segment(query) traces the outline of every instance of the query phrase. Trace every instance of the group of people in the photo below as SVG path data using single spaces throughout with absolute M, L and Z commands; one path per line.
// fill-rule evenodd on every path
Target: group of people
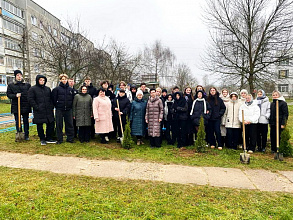
M 265 151 L 267 143 L 268 125 L 270 125 L 271 150 L 276 152 L 276 101 L 279 100 L 279 118 L 280 134 L 285 127 L 288 117 L 288 108 L 284 98 L 277 90 L 272 93 L 273 100 L 271 103 L 263 90 L 258 90 L 256 99 L 244 89 L 240 91 L 240 98 L 236 92 L 230 92 L 225 88 L 219 93 L 215 87 L 211 87 L 207 94 L 203 86 L 197 85 L 194 95 L 191 87 L 186 87 L 182 93 L 176 85 L 168 95 L 167 89 L 155 88 L 148 89 L 145 83 L 141 83 L 139 89 L 134 85 L 127 85 L 123 80 L 119 84 L 119 88 L 114 91 L 113 86 L 106 80 L 102 81 L 98 89 L 92 85 L 90 77 L 86 77 L 78 92 L 74 87 L 74 80 L 69 78 L 66 74 L 61 74 L 59 78 L 60 82 L 58 86 L 52 90 L 46 86 L 47 78 L 41 74 L 36 77 L 36 85 L 31 87 L 30 84 L 24 82 L 21 71 L 15 70 L 15 82 L 8 85 L 7 96 L 12 100 L 11 112 L 15 114 L 16 128 L 18 132 L 17 100 L 20 96 L 21 106 L 21 114 L 23 118 L 25 137 L 29 141 L 29 132 L 28 115 L 33 107 L 33 121 L 36 125 L 41 144 L 54 143 L 61 144 L 63 140 L 63 124 L 65 124 L 66 141 L 72 143 L 77 134 L 80 142 L 89 142 L 91 138 L 95 138 L 95 134 L 100 134 L 101 143 L 108 143 L 110 138 L 116 138 L 119 143 L 128 118 L 131 125 L 131 134 L 137 138 L 137 145 L 143 144 L 143 138 L 149 138 L 151 147 L 161 147 L 162 140 L 165 139 L 169 145 L 175 145 L 179 148 L 186 146 L 193 145 L 196 138 L 200 123 L 200 118 L 203 116 L 208 146 L 221 150 L 225 146 L 229 148 L 236 149 L 242 145 L 242 111 L 244 116 L 246 146 L 249 152 L 260 151 Z M 55 125 L 56 129 L 57 142 L 53 140 L 53 136 Z M 46 123 L 46 135 L 42 125 Z

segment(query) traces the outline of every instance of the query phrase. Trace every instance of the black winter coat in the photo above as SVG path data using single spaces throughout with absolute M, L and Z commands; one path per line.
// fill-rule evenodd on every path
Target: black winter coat
M 223 115 L 224 115 L 226 108 L 226 107 L 223 101 L 219 96 L 219 95 L 218 91 L 217 94 L 215 96 L 211 96 L 210 99 L 208 98 L 207 97 L 207 101 L 210 105 L 211 109 L 211 115 L 210 120 L 220 120 Z M 217 100 L 217 106 L 216 103 L 216 98 Z
M 286 125 L 286 121 L 287 123 L 289 113 L 288 112 L 288 107 L 286 102 L 282 100 L 279 100 L 279 125 Z M 270 115 L 269 124 L 274 125 L 276 125 L 276 100 L 274 99 L 270 106 L 271 113 Z
M 115 96 L 116 97 L 114 93 L 113 93 L 109 90 L 108 89 L 105 93 L 105 97 L 106 96 L 112 101 L 114 98 L 115 100 Z
M 124 113 L 120 116 L 123 118 L 127 118 L 125 117 L 129 114 L 131 105 L 129 100 L 126 95 L 125 95 L 121 97 L 118 95 L 119 96 L 115 98 L 112 102 L 112 110 L 114 118 L 118 119 L 119 118 L 118 111 L 115 110 L 116 107 L 117 109 L 117 99 L 119 102 L 119 104 L 120 112 Z
M 206 102 L 206 109 L 207 113 L 209 110 L 209 113 L 205 114 L 204 113 L 204 101 L 199 101 L 197 100 L 194 105 L 193 112 L 191 112 L 191 116 L 190 117 L 193 125 L 195 126 L 199 126 L 200 124 L 200 117 L 203 116 L 204 120 L 204 125 L 207 125 L 211 115 L 211 108 L 208 102 Z
M 96 97 L 97 95 L 98 97 L 97 90 L 92 84 L 91 82 L 89 86 L 87 86 L 88 92 L 88 94 L 90 94 L 92 98 L 92 99 Z M 84 86 L 86 86 L 85 82 L 83 85 Z
M 53 89 L 52 93 L 52 97 L 53 103 L 56 108 L 56 109 L 63 110 L 70 110 L 72 109 L 74 94 L 73 88 L 69 87 L 68 83 L 64 84 L 61 81 L 59 85 L 59 86 Z
M 28 99 L 30 104 L 33 108 L 33 116 L 34 114 L 33 122 L 34 124 L 49 123 L 50 123 L 54 121 L 54 113 L 53 111 L 54 107 L 53 102 L 51 98 L 51 89 L 45 85 L 47 81 L 46 77 L 42 75 L 37 75 L 36 80 L 36 85 L 30 88 L 28 92 Z M 43 86 L 39 85 L 39 81 L 40 77 L 45 79 L 45 83 Z
M 177 120 L 187 120 L 188 118 L 188 105 L 186 101 L 183 97 L 182 93 L 178 92 L 177 91 L 174 95 L 175 99 L 174 98 L 174 103 L 172 108 L 175 116 L 176 121 Z M 180 98 L 178 101 L 176 98 L 176 94 L 180 94 Z
M 31 107 L 28 100 L 28 90 L 29 90 L 31 86 L 29 83 L 25 83 L 22 81 L 16 81 L 14 82 L 9 84 L 7 88 L 7 96 L 10 100 L 11 98 L 11 113 L 18 113 L 18 99 L 16 96 L 17 93 L 21 93 L 20 102 L 21 115 L 22 114 L 26 114 L 31 113 Z

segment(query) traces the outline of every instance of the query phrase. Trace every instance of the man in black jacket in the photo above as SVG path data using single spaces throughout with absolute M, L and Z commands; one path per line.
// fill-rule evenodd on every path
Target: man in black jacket
M 22 73 L 19 69 L 14 71 L 15 80 L 14 82 L 9 84 L 7 88 L 7 97 L 12 100 L 11 101 L 11 113 L 14 114 L 16 123 L 16 128 L 17 132 L 20 132 L 18 125 L 18 97 L 20 97 L 20 111 L 23 119 L 25 138 L 25 140 L 29 140 L 29 120 L 28 122 L 29 113 L 31 113 L 31 109 L 30 105 L 28 101 L 28 90 L 29 90 L 31 86 L 29 83 L 25 83 L 23 79 Z
M 56 109 L 56 114 L 55 112 L 56 120 L 56 128 L 57 140 L 57 144 L 61 144 L 63 141 L 63 119 L 64 117 L 65 127 L 65 131 L 67 138 L 67 142 L 74 143 L 74 134 L 73 121 L 72 108 L 74 93 L 73 89 L 68 85 L 68 77 L 66 74 L 62 74 L 59 76 L 60 82 L 59 86 L 53 89 L 52 93 L 52 97 L 53 103 Z
M 73 78 L 69 78 L 68 80 L 69 88 L 70 86 L 73 90 L 74 97 L 77 93 L 78 95 L 78 90 L 74 88 L 75 82 Z M 74 133 L 74 138 L 77 138 L 78 128 L 76 125 L 76 119 L 73 119 Z
M 46 77 L 42 75 L 37 75 L 36 78 L 36 85 L 30 88 L 28 92 L 28 99 L 30 104 L 33 108 L 33 112 L 34 116 L 33 121 L 34 124 L 37 124 L 37 130 L 41 143 L 41 145 L 46 145 L 46 143 L 56 143 L 56 141 L 52 140 L 52 136 L 54 131 L 54 113 L 53 111 L 54 107 L 53 102 L 51 98 L 51 90 L 49 87 L 45 86 L 47 81 Z M 44 122 L 46 125 L 46 135 L 45 137 L 43 126 Z

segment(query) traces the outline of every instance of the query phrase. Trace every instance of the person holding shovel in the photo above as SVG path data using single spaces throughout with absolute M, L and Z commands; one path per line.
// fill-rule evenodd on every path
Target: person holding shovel
M 273 101 L 270 106 L 271 113 L 269 121 L 270 127 L 271 150 L 273 152 L 277 152 L 276 129 L 276 103 L 278 99 L 279 105 L 279 136 L 281 136 L 281 133 L 284 129 L 289 116 L 287 103 L 286 102 L 284 98 L 281 94 L 280 92 L 275 90 L 272 94 Z M 279 140 L 280 142 L 280 137 Z
M 118 96 L 114 99 L 112 103 L 113 121 L 114 128 L 115 134 L 116 134 L 118 130 L 117 143 L 119 143 L 121 138 L 122 138 L 122 132 L 120 123 L 119 114 L 120 113 L 123 130 L 125 129 L 126 121 L 127 116 L 130 110 L 130 105 L 131 107 L 130 101 L 127 97 L 125 92 L 126 91 L 122 89 L 120 90 L 119 91 Z M 119 103 L 119 108 L 117 104 L 117 103 L 117 99 Z
M 19 70 L 15 70 L 14 72 L 15 80 L 14 82 L 9 84 L 7 88 L 7 97 L 12 100 L 11 101 L 11 113 L 14 114 L 16 124 L 16 128 L 17 132 L 21 132 L 20 127 L 19 129 L 18 106 L 18 99 L 20 99 L 20 114 L 22 115 L 23 121 L 24 126 L 25 140 L 29 140 L 29 113 L 31 113 L 31 107 L 28 100 L 28 90 L 29 90 L 31 86 L 29 83 L 25 83 L 22 72 Z
M 54 106 L 53 102 L 51 98 L 51 90 L 50 88 L 46 86 L 47 80 L 47 78 L 43 75 L 37 75 L 36 78 L 36 85 L 31 87 L 28 92 L 28 99 L 30 104 L 33 108 L 33 123 L 37 125 L 37 129 L 38 135 L 40 139 L 41 145 L 45 145 L 48 143 L 56 143 L 56 141 L 52 140 L 52 138 L 54 131 L 54 127 L 55 123 L 54 118 L 54 111 L 53 113 Z M 45 135 L 43 127 L 43 124 L 46 124 L 46 135 Z
M 246 102 L 240 106 L 239 111 L 239 121 L 242 122 L 242 110 L 244 110 L 244 114 L 245 134 L 246 148 L 248 149 L 248 153 L 252 153 L 254 152 L 256 148 L 257 136 L 257 125 L 260 115 L 260 109 L 257 105 L 256 102 L 253 101 L 251 93 L 246 96 Z

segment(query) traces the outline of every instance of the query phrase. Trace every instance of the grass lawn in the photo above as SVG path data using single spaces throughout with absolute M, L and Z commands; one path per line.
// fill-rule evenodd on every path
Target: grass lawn
M 0 114 L 3 113 L 10 113 L 11 111 L 11 104 L 4 103 L 0 103 Z
M 218 188 L 205 186 L 195 186 L 154 182 L 127 180 L 116 180 L 104 178 L 95 178 L 79 176 L 68 176 L 35 171 L 7 168 L 0 167 L 0 183 L 1 187 L 0 196 L 0 219 L 7 219 L 119 219 L 240 219 L 292 219 L 293 213 L 292 205 L 293 195 L 287 193 L 263 192 L 252 190 L 245 190 Z

